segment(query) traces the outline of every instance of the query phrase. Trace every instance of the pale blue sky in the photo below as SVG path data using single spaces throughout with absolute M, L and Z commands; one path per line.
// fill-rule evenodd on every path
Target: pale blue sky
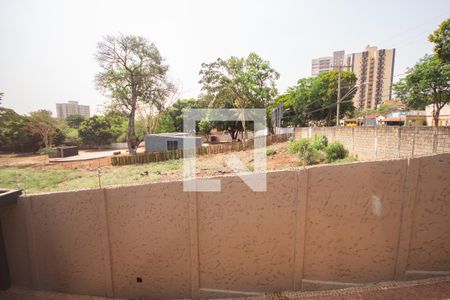
M 170 77 L 181 84 L 181 97 L 197 97 L 200 90 L 198 73 L 201 62 L 210 62 L 219 57 L 244 56 L 253 51 L 271 62 L 272 66 L 282 75 L 277 85 L 281 93 L 300 78 L 311 75 L 311 58 L 330 55 L 335 50 L 344 50 L 348 53 L 362 51 L 367 44 L 376 45 L 383 48 L 397 48 L 394 74 L 401 74 L 426 53 L 431 53 L 432 47 L 426 38 L 444 19 L 450 17 L 450 0 L 406 1 L 383 0 L 371 1 L 317 1 L 275 0 L 271 1 L 219 0 L 190 1 L 186 0 L 132 1 L 100 1 L 0 0 L 0 90 L 6 93 L 2 104 L 24 114 L 42 108 L 55 110 L 55 103 L 76 100 L 83 104 L 90 104 L 92 113 L 96 111 L 96 105 L 104 103 L 106 99 L 95 89 L 94 78 L 99 69 L 94 59 L 96 44 L 106 34 L 127 33 L 145 36 L 155 43 L 171 68 Z

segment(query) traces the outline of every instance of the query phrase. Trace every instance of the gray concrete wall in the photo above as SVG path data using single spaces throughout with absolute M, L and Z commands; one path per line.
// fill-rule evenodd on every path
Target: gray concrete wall
M 21 197 L 17 205 L 1 211 L 2 226 L 13 285 L 81 294 L 127 298 L 163 299 L 170 298 L 198 298 L 253 295 L 272 291 L 326 289 L 353 286 L 371 282 L 411 279 L 450 274 L 450 153 L 426 157 L 310 167 L 305 169 L 268 173 L 268 191 L 263 193 L 252 192 L 237 176 L 222 177 L 222 193 L 186 193 L 182 191 L 182 182 L 173 182 L 48 194 Z
M 295 128 L 295 138 L 301 138 L 310 137 L 316 134 L 325 135 L 330 142 L 337 140 L 343 143 L 350 153 L 357 156 L 362 159 L 389 159 L 424 155 L 440 153 L 450 153 L 450 127 L 440 127 L 436 129 L 433 127 L 409 127 L 387 126 L 368 126 L 366 127 L 324 127 L 302 128 Z
M 201 137 L 190 137 L 162 135 L 146 135 L 144 139 L 145 143 L 145 152 L 159 152 L 168 151 L 167 145 L 167 141 L 176 141 L 178 144 L 178 149 L 183 149 L 183 146 L 186 139 L 195 139 L 195 147 L 201 147 L 202 143 Z

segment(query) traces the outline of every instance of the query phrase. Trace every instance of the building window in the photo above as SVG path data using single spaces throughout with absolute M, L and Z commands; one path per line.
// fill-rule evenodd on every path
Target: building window
M 177 150 L 178 148 L 178 141 L 167 141 L 167 150 L 170 151 Z

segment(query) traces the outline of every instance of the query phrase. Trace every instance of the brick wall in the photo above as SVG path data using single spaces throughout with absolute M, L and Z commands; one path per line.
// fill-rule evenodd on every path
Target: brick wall
M 326 136 L 330 142 L 337 140 L 343 143 L 350 153 L 364 159 L 383 159 L 409 157 L 438 153 L 446 153 L 450 152 L 450 127 L 441 127 L 437 129 L 430 127 L 401 127 L 395 126 L 383 127 L 332 127 L 298 128 L 295 129 L 295 139 L 303 138 L 312 136 L 317 134 Z

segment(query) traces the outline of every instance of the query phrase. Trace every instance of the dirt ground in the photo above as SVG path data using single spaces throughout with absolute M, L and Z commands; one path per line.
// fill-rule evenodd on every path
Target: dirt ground
M 0 167 L 35 167 L 54 168 L 63 167 L 64 163 L 50 163 L 48 157 L 44 155 L 26 154 L 0 154 Z M 208 175 L 206 176 L 228 173 L 232 171 L 226 167 L 226 160 L 229 154 L 228 152 L 219 154 L 200 156 L 196 158 L 201 168 L 199 175 Z M 287 146 L 287 142 L 269 146 L 268 149 L 273 149 L 277 152 L 275 155 L 267 157 L 267 169 L 271 170 L 295 167 L 299 167 L 299 161 L 297 157 L 286 153 Z M 252 166 L 253 158 L 253 152 L 249 149 L 248 151 L 232 152 L 238 157 Z M 91 166 L 80 163 L 78 169 L 91 169 Z
M 45 165 L 49 163 L 48 158 L 47 156 L 41 155 L 34 155 L 30 153 L 28 154 L 24 153 L 26 154 L 19 154 L 21 155 L 13 154 L 0 154 L 0 167 L 13 167 L 18 166 L 22 167 L 27 166 L 41 166 Z
M 28 194 L 33 194 L 45 192 L 66 191 L 119 185 L 140 184 L 167 181 L 181 180 L 183 176 L 183 160 L 173 160 L 154 163 L 119 166 L 111 166 L 109 157 L 88 160 L 61 162 L 50 162 L 46 156 L 27 154 L 16 155 L 6 154 L 0 154 L 0 187 L 7 189 L 22 189 Z M 203 177 L 229 175 L 235 173 L 226 162 L 230 155 L 235 155 L 242 161 L 245 168 L 249 171 L 254 171 L 253 150 L 236 152 L 205 155 L 197 157 L 196 166 L 196 177 Z M 298 168 L 300 164 L 297 155 L 291 155 L 286 153 L 288 142 L 271 145 L 266 148 L 271 150 L 272 155 L 267 156 L 267 170 L 273 170 Z

